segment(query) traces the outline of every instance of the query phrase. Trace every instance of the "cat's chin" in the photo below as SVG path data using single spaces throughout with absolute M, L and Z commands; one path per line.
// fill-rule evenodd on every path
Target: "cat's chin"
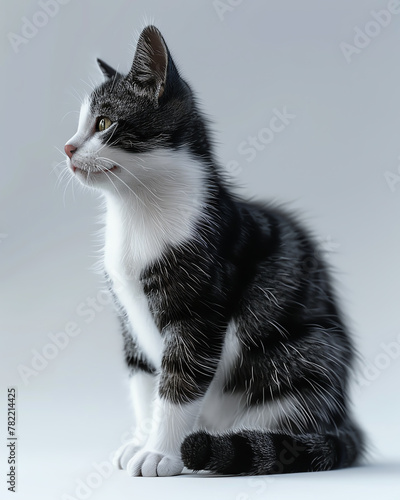
M 91 171 L 83 169 L 71 164 L 71 169 L 73 173 L 79 175 L 83 175 L 86 177 L 94 175 L 97 176 L 101 174 L 106 174 L 109 172 L 115 172 L 119 168 L 115 165 L 110 168 L 94 170 Z
M 93 170 L 88 170 L 80 168 L 75 165 L 71 164 L 70 167 L 72 173 L 80 184 L 91 187 L 105 188 L 109 183 L 114 184 L 115 180 L 114 179 L 119 176 L 114 172 L 121 170 L 116 165 L 110 168 L 106 168 Z

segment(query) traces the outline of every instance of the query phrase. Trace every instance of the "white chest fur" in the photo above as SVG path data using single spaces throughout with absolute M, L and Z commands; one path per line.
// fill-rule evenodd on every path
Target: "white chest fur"
M 162 339 L 149 308 L 148 302 L 139 279 L 141 270 L 149 263 L 143 257 L 146 252 L 139 252 L 135 247 L 138 243 L 130 225 L 126 223 L 124 208 L 109 202 L 108 206 L 106 228 L 105 259 L 105 268 L 113 284 L 113 289 L 125 311 L 132 327 L 132 332 L 139 347 L 147 359 L 158 369 L 160 369 L 163 345 Z M 149 259 L 154 258 L 155 254 L 149 250 L 147 254 Z
M 105 190 L 107 207 L 105 241 L 105 268 L 114 285 L 114 290 L 128 317 L 138 344 L 148 359 L 158 368 L 161 363 L 163 343 L 149 308 L 147 300 L 140 282 L 140 274 L 148 265 L 160 258 L 168 245 L 176 246 L 192 237 L 195 222 L 201 217 L 205 194 L 204 187 L 204 172 L 200 161 L 192 159 L 186 151 L 173 152 L 161 151 L 141 154 L 139 158 L 117 150 L 112 150 L 112 160 L 118 165 L 128 165 L 132 172 L 125 166 L 118 175 L 126 175 L 126 179 L 117 179 Z M 102 149 L 102 154 L 107 155 L 108 147 Z M 116 191 L 115 187 L 121 188 Z

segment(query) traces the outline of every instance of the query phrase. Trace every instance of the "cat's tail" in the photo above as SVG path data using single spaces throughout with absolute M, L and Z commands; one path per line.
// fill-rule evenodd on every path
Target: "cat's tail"
M 186 467 L 195 471 L 207 470 L 220 474 L 246 474 L 250 475 L 316 471 L 336 469 L 351 466 L 360 457 L 364 449 L 362 432 L 354 426 L 336 433 L 320 434 L 304 434 L 294 435 L 256 430 L 245 430 L 215 435 L 204 431 L 199 431 L 188 436 L 184 441 L 181 448 L 182 459 Z

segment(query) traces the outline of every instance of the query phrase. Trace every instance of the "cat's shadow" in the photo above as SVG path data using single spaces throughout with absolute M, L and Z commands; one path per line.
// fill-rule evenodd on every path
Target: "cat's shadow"
M 297 477 L 301 477 L 308 476 L 309 478 L 317 476 L 320 480 L 321 475 L 344 475 L 348 476 L 381 475 L 385 474 L 386 475 L 400 477 L 400 462 L 389 462 L 367 463 L 342 469 L 326 471 L 313 472 L 291 473 L 272 475 L 252 475 L 248 476 L 244 475 L 223 475 L 213 474 L 206 471 L 202 471 L 196 474 L 184 469 L 181 478 L 205 478 L 209 479 L 216 478 L 236 478 L 241 479 L 246 478 L 268 478 L 271 480 L 275 480 L 279 478 L 281 480 Z

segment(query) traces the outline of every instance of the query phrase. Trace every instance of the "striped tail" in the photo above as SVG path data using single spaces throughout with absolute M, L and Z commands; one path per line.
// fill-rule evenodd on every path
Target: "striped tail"
M 243 474 L 254 475 L 318 471 L 336 469 L 351 466 L 363 452 L 363 436 L 359 430 L 353 427 L 349 430 L 326 434 L 302 434 L 296 435 L 250 430 L 213 435 L 205 431 L 200 431 L 190 435 L 184 440 L 181 449 L 182 459 L 186 467 L 195 471 L 207 470 L 220 474 Z

